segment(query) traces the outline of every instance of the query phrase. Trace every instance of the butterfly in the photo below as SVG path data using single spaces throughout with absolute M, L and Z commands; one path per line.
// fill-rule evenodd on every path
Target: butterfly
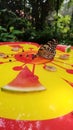
M 54 39 L 52 39 L 52 40 L 47 42 L 46 44 L 42 45 L 41 46 L 38 51 L 38 55 L 44 58 L 51 60 L 53 59 L 56 53 L 56 47 L 58 43 L 58 41 Z

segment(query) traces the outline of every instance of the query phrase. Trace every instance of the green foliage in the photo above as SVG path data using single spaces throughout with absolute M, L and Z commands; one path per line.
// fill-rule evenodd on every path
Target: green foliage
M 51 26 L 53 27 L 53 29 L 55 28 L 55 32 L 54 35 L 56 35 L 57 38 L 59 41 L 62 42 L 62 43 L 67 44 L 67 41 L 70 41 L 71 40 L 71 37 L 68 35 L 71 34 L 71 31 L 72 29 L 70 28 L 70 23 L 71 23 L 71 16 L 70 15 L 65 15 L 65 16 L 59 14 L 58 17 L 57 16 L 55 16 L 55 19 L 58 19 L 53 21 Z M 56 18 L 57 17 L 57 18 Z
M 58 31 L 59 31 L 64 34 L 68 32 L 70 29 L 70 23 L 71 17 L 68 15 L 65 16 L 59 15 L 57 23 Z
M 32 28 L 25 31 L 25 33 L 24 33 L 24 38 L 23 39 L 24 41 L 34 41 L 34 42 L 38 42 L 39 44 L 43 44 L 49 41 L 48 40 L 52 39 L 54 37 L 54 30 L 53 29 L 51 30 L 51 28 L 47 26 L 43 28 L 43 30 L 39 30 L 39 31 L 38 30 L 35 30 L 35 28 Z M 51 30 L 51 31 L 50 31 Z
M 4 10 L 0 10 L 0 25 L 3 26 L 8 29 L 10 26 L 13 26 L 17 29 L 27 28 L 28 26 L 28 29 L 31 25 L 30 21 L 27 19 L 23 17 L 19 17 L 13 12 L 6 9 L 2 9 Z
M 8 9 L 4 9 L 0 11 L 0 19 L 1 17 L 0 21 L 1 19 L 0 23 L 1 27 L 0 25 L 0 41 L 12 41 L 23 40 L 23 33 L 27 31 L 25 30 L 29 30 L 27 29 L 31 28 L 31 22 L 28 20 L 27 19 L 18 17 L 16 14 L 11 11 L 6 10 Z
M 59 15 L 58 13 L 62 3 L 65 0 L 37 0 L 39 1 L 33 0 L 20 0 L 22 1 L 16 0 L 10 0 L 4 1 L 6 0 L 0 0 L 0 41 L 32 41 L 40 43 L 45 43 L 49 40 L 53 38 L 57 38 L 61 43 L 66 44 L 73 44 L 72 42 L 73 40 L 73 15 L 72 17 L 67 15 L 65 16 Z M 49 22 L 48 15 L 52 13 L 54 16 L 54 12 L 56 12 L 56 16 Z M 73 4 L 73 0 L 69 0 L 72 2 L 69 5 L 69 6 Z M 23 14 L 23 15 L 21 14 L 22 12 Z
M 17 30 L 14 29 L 14 27 L 10 27 L 8 32 L 7 29 L 1 26 L 0 27 L 0 41 L 17 41 L 18 39 L 18 35 L 21 35 L 23 33 L 21 31 Z

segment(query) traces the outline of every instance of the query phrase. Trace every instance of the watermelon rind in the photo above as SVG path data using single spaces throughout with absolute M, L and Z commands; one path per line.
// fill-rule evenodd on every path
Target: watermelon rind
M 26 88 L 28 87 L 22 88 L 18 87 L 20 88 L 9 86 L 10 85 L 6 85 L 6 86 L 1 88 L 1 90 L 5 91 L 16 92 L 33 92 L 46 90 L 47 89 L 43 86 L 35 87 L 31 87 L 33 86 Z
M 70 52 L 71 50 L 71 45 L 64 45 L 58 44 L 56 48 L 56 49 L 61 51 L 64 52 Z
M 70 52 L 71 50 L 71 46 L 70 45 L 68 46 L 67 47 L 65 51 L 66 52 Z

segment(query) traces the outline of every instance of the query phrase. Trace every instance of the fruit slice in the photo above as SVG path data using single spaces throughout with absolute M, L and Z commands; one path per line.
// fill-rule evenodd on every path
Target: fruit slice
M 14 47 L 13 46 L 12 51 L 19 51 L 19 47 Z
M 19 73 L 15 79 L 10 82 L 7 86 L 3 87 L 2 86 L 2 90 L 14 91 L 19 92 L 25 92 L 40 91 L 45 90 L 45 87 L 41 85 L 41 83 L 39 81 L 37 76 L 32 73 L 34 72 L 32 72 L 28 69 L 29 68 L 25 66 L 25 68 Z
M 0 58 L 6 58 L 8 56 L 6 54 L 2 53 L 0 53 Z
M 69 58 L 69 55 L 65 54 L 63 54 L 59 56 L 59 59 L 66 60 L 70 59 Z
M 50 66 L 46 65 L 43 67 L 46 71 L 47 70 L 53 72 L 57 71 L 56 67 L 52 66 L 48 65 Z
M 64 45 L 57 45 L 56 49 L 61 51 L 64 52 L 70 52 L 71 50 L 71 46 L 69 45 L 70 46 Z

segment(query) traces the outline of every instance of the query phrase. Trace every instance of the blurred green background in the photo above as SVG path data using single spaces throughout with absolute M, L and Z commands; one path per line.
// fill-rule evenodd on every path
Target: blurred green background
M 56 38 L 59 42 L 60 44 L 73 45 L 73 0 L 0 0 L 0 42 L 9 41 L 27 41 L 38 42 L 39 44 L 43 44 L 52 39 L 52 38 Z

